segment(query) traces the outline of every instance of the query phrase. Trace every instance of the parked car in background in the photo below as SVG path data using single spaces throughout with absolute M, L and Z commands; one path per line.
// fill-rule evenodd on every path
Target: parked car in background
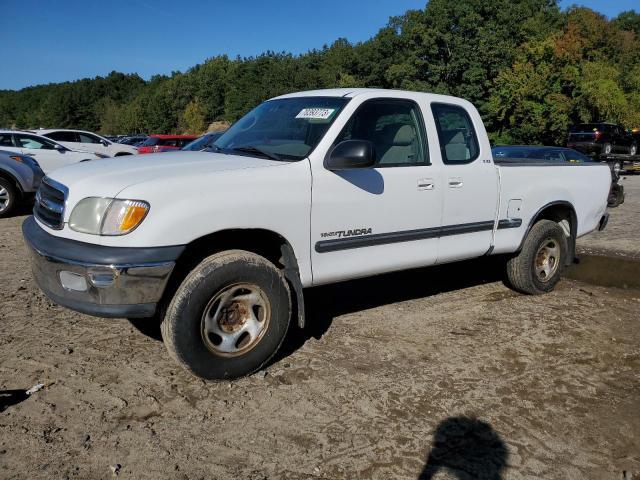
M 571 149 L 558 147 L 536 146 L 528 146 L 497 146 L 491 149 L 495 161 L 507 165 L 509 162 L 520 163 L 524 158 L 533 163 L 546 162 L 567 162 L 577 164 L 597 164 L 601 163 L 581 153 Z M 607 203 L 609 207 L 616 207 L 623 203 L 625 198 L 624 186 L 619 183 L 620 175 L 620 170 L 616 168 L 615 163 L 610 163 L 611 177 L 611 186 Z
M 41 129 L 34 132 L 56 141 L 69 148 L 80 151 L 86 151 L 112 157 L 135 154 L 138 153 L 135 147 L 112 142 L 101 136 L 94 133 L 80 130 L 60 129 Z
M 593 162 L 593 159 L 573 149 L 560 147 L 536 146 L 523 145 L 521 146 L 497 146 L 493 147 L 492 152 L 494 158 L 503 159 L 507 158 L 516 159 L 529 159 L 533 161 L 540 160 L 549 161 L 578 163 L 585 162 Z
M 18 154 L 14 152 L 0 150 L 0 218 L 9 216 L 20 202 L 27 201 L 32 201 L 33 197 L 39 186 L 44 174 L 37 161 L 26 155 Z
M 136 146 L 136 147 L 142 144 L 148 137 L 147 135 L 130 135 L 120 139 L 119 143 L 126 145 Z
M 30 156 L 36 160 L 44 172 L 46 173 L 70 164 L 107 157 L 106 155 L 92 153 L 84 151 L 76 151 L 50 139 L 27 131 L 0 130 L 0 149 L 11 152 Z
M 198 138 L 196 135 L 161 135 L 155 134 L 149 136 L 138 148 L 138 154 L 156 153 L 174 150 L 179 150 L 190 142 Z
M 585 123 L 572 126 L 570 129 L 567 141 L 567 147 L 574 149 L 587 154 L 606 155 L 617 153 L 636 155 L 638 143 L 630 131 L 625 130 L 622 126 L 608 123 Z
M 221 131 L 219 132 L 213 132 L 207 133 L 184 146 L 181 150 L 188 151 L 199 151 L 203 150 L 213 144 L 225 131 Z

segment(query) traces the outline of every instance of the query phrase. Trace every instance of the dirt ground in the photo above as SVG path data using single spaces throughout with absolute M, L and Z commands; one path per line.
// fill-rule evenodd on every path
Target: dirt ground
M 304 332 L 293 330 L 283 352 L 263 374 L 233 382 L 206 383 L 192 377 L 173 364 L 161 343 L 157 324 L 93 318 L 60 308 L 46 299 L 33 284 L 20 231 L 22 216 L 0 221 L 0 390 L 24 390 L 41 381 L 49 386 L 29 396 L 3 393 L 5 410 L 0 413 L 0 478 L 255 479 L 329 478 L 334 479 L 620 479 L 640 476 L 640 291 L 598 286 L 565 279 L 554 293 L 539 297 L 521 296 L 504 287 L 493 263 L 481 261 L 383 276 L 307 291 L 309 326 Z M 640 176 L 627 179 L 628 202 L 613 212 L 608 230 L 580 241 L 580 250 L 624 255 L 626 261 L 640 253 Z

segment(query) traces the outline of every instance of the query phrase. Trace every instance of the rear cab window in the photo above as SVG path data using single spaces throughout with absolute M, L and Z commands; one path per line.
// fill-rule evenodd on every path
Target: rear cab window
M 464 164 L 474 162 L 479 156 L 479 146 L 474 126 L 468 113 L 463 107 L 457 105 L 441 103 L 432 103 L 431 107 L 439 139 L 442 158 L 444 164 Z

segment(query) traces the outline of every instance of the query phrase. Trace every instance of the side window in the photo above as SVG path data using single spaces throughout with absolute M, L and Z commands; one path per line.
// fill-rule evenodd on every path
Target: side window
M 12 139 L 12 135 L 8 133 L 3 133 L 5 134 L 0 134 L 0 147 L 14 147 L 14 145 Z
M 459 164 L 470 163 L 479 157 L 479 147 L 474 127 L 470 118 L 467 112 L 464 108 L 455 105 L 434 103 L 431 107 L 436 125 L 439 139 L 443 162 L 446 164 Z
M 27 135 L 16 134 L 15 138 L 19 147 L 29 149 L 53 149 L 53 143 L 40 138 L 35 137 Z
M 406 100 L 384 99 L 368 100 L 358 108 L 336 139 L 335 144 L 345 140 L 355 139 L 371 141 L 374 145 L 376 154 L 376 167 L 408 166 L 429 164 L 422 118 L 418 107 L 414 102 Z
M 80 143 L 87 143 L 96 144 L 101 142 L 99 138 L 93 135 L 88 134 L 79 132 L 78 134 Z
M 554 161 L 563 161 L 565 160 L 561 152 L 556 150 L 551 150 L 546 152 L 544 156 L 545 160 Z
M 57 141 L 64 142 L 78 142 L 77 136 L 75 132 L 65 131 L 59 131 L 55 132 L 44 135 L 47 137 Z

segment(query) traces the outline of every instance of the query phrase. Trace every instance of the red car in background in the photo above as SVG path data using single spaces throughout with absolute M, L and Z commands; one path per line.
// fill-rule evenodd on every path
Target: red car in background
M 149 136 L 138 148 L 138 154 L 156 153 L 174 150 L 179 150 L 184 146 L 198 137 L 194 135 L 161 135 L 155 134 Z

